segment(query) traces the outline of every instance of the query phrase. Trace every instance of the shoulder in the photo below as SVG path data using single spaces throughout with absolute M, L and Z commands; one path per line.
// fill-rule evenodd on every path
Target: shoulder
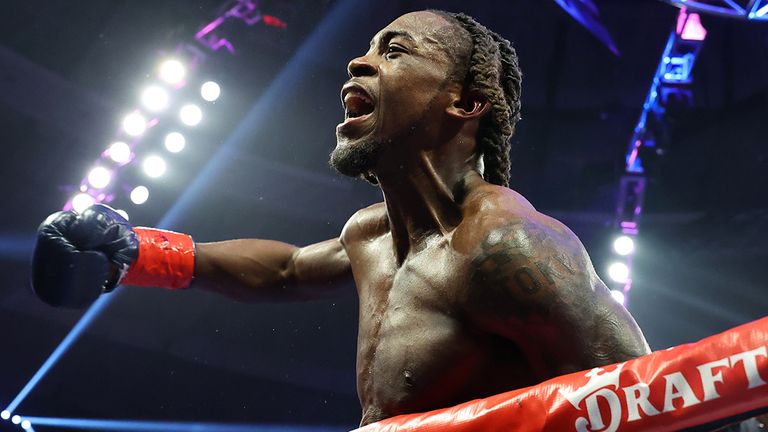
M 352 242 L 381 235 L 389 230 L 389 226 L 385 204 L 380 202 L 361 209 L 354 213 L 347 221 L 342 230 L 340 238 L 343 244 L 348 244 Z
M 561 253 L 584 254 L 584 248 L 576 235 L 561 222 L 538 211 L 520 194 L 510 189 L 490 184 L 468 198 L 466 205 L 465 221 L 462 225 L 462 235 L 469 245 L 468 252 L 480 258 L 488 250 L 501 248 L 510 252 L 536 254 L 549 249 L 555 249 Z
M 483 204 L 474 216 L 471 225 L 474 231 L 468 250 L 472 268 L 472 283 L 475 294 L 487 299 L 493 298 L 499 300 L 506 299 L 520 305 L 526 305 L 528 311 L 533 311 L 538 306 L 552 305 L 552 301 L 569 297 L 590 296 L 598 279 L 584 247 L 576 235 L 562 223 L 537 211 L 518 194 L 500 193 L 484 199 L 491 201 Z

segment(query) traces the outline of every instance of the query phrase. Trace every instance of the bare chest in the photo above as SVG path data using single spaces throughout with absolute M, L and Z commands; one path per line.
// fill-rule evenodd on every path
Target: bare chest
M 484 393 L 492 393 L 490 381 L 498 382 L 498 377 L 489 381 L 486 376 L 500 361 L 508 365 L 522 360 L 516 348 L 476 329 L 466 318 L 463 305 L 471 275 L 470 262 L 443 243 L 436 243 L 415 254 L 398 267 L 386 236 L 349 252 L 360 300 L 357 364 L 357 378 L 358 392 L 366 414 L 374 418 L 426 410 L 457 403 Z

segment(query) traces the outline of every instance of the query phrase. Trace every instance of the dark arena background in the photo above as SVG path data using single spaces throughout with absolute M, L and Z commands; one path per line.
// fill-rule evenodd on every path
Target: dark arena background
M 328 155 L 335 144 L 334 128 L 345 116 L 338 97 L 349 60 L 366 52 L 371 36 L 402 13 L 429 8 L 466 12 L 514 43 L 524 75 L 522 119 L 512 140 L 512 188 L 524 194 L 538 210 L 562 220 L 582 239 L 600 275 L 637 320 L 654 351 L 691 342 L 764 316 L 768 299 L 768 1 L 551 0 L 463 1 L 287 0 L 189 1 L 13 1 L 0 4 L 0 159 L 2 210 L 0 217 L 0 405 L 2 430 L 62 430 L 327 431 L 355 429 L 361 419 L 355 381 L 357 298 L 353 285 L 341 287 L 328 299 L 296 303 L 246 304 L 204 292 L 120 288 L 83 310 L 54 309 L 37 300 L 30 288 L 30 261 L 38 224 L 51 212 L 103 202 L 127 212 L 133 225 L 154 226 L 190 233 L 199 241 L 257 237 L 304 245 L 337 236 L 352 212 L 382 199 L 378 188 L 337 175 L 328 165 Z

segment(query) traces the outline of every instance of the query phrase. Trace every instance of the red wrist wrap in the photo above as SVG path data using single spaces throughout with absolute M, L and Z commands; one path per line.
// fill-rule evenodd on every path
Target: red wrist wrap
M 121 283 L 129 285 L 182 289 L 188 287 L 193 277 L 195 248 L 192 237 L 186 234 L 157 229 L 136 227 L 134 231 L 139 241 L 139 252 L 137 260 L 133 263 Z

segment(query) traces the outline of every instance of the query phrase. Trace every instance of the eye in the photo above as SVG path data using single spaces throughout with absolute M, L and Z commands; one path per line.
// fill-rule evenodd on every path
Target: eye
M 406 53 L 407 51 L 404 47 L 394 44 L 390 44 L 387 48 L 385 55 L 389 58 L 389 57 L 393 57 L 395 54 Z

